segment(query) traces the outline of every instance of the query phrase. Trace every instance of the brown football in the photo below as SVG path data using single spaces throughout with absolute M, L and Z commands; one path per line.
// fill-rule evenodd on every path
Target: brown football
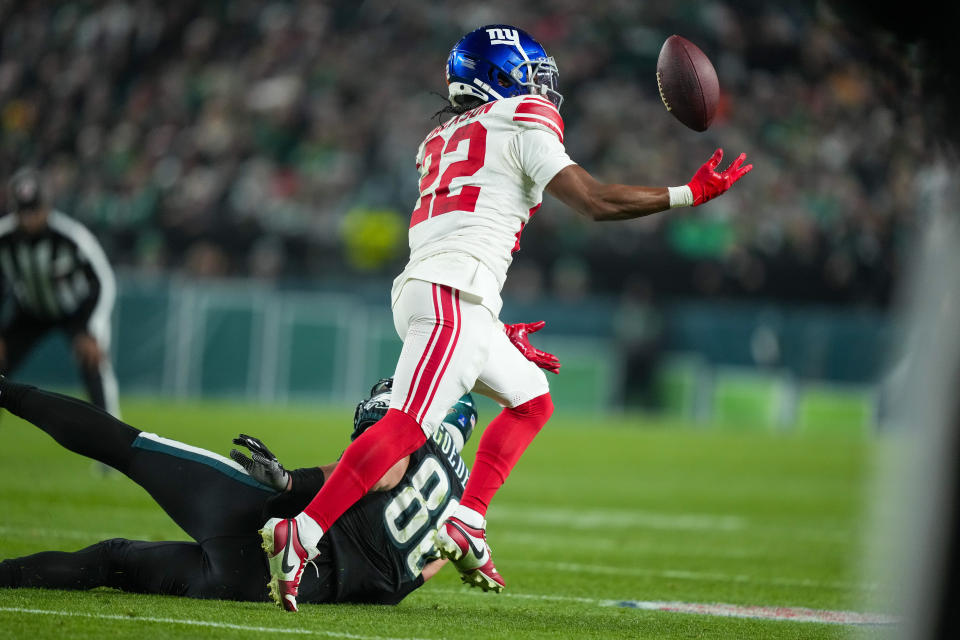
M 668 111 L 687 127 L 700 132 L 705 131 L 710 125 L 716 113 L 719 99 L 719 81 L 715 70 L 709 59 L 698 47 L 688 40 L 678 35 L 671 35 L 664 43 L 659 54 L 657 65 L 657 80 L 660 97 Z

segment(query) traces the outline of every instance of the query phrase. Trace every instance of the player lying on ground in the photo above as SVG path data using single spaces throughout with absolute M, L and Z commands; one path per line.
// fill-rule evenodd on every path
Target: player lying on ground
M 211 452 L 138 430 L 82 401 L 0 379 L 0 406 L 41 428 L 67 449 L 117 468 L 144 489 L 195 542 L 153 542 L 109 539 L 76 552 L 48 551 L 0 562 L 0 587 L 30 587 L 85 590 L 104 585 L 126 591 L 204 598 L 268 601 L 268 569 L 257 530 L 267 516 L 297 514 L 320 488 L 337 463 L 287 472 L 255 437 L 243 436 L 234 441 L 252 450 L 251 458 L 232 450 L 235 462 Z M 469 472 L 459 454 L 477 419 L 471 396 L 465 395 L 453 406 L 434 438 L 393 466 L 372 488 L 372 492 L 356 503 L 326 535 L 320 553 L 300 584 L 300 600 L 315 603 L 349 602 L 395 604 L 435 574 L 443 564 L 433 543 L 435 530 L 457 502 Z M 390 399 L 390 379 L 378 383 L 356 409 L 352 440 L 386 414 Z
M 387 416 L 348 448 L 335 472 L 308 507 L 293 520 L 269 520 L 264 527 L 267 536 L 297 532 L 299 563 L 283 565 L 278 554 L 271 558 L 271 572 L 283 592 L 277 604 L 294 610 L 297 587 L 305 563 L 319 552 L 317 546 L 334 523 L 397 460 L 417 449 L 438 427 L 448 406 L 469 389 L 490 396 L 505 408 L 484 430 L 462 502 L 438 534 L 438 545 L 470 584 L 499 591 L 505 583 L 495 568 L 485 536 L 485 515 L 491 500 L 554 409 L 545 375 L 514 351 L 499 328 L 500 294 L 523 228 L 540 205 L 544 189 L 583 215 L 597 221 L 630 219 L 681 206 L 698 206 L 722 194 L 751 169 L 742 153 L 725 171 L 716 171 L 722 155 L 719 149 L 684 186 L 655 188 L 601 183 L 573 162 L 565 151 L 555 62 L 529 34 L 508 25 L 488 25 L 466 35 L 452 50 L 446 66 L 450 103 L 443 111 L 455 116 L 426 135 L 417 156 L 420 196 L 412 214 L 409 232 L 410 258 L 405 270 L 395 279 L 392 294 L 393 322 L 404 344 L 394 373 L 395 389 Z

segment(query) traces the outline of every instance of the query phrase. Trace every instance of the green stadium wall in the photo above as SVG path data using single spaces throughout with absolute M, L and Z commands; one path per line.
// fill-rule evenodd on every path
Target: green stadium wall
M 122 392 L 175 397 L 232 397 L 268 403 L 353 404 L 379 378 L 391 374 L 402 345 L 394 330 L 386 296 L 369 296 L 359 292 L 287 290 L 249 281 L 199 281 L 122 276 L 114 315 L 113 360 Z M 827 309 L 783 309 L 752 304 L 726 305 L 683 302 L 661 308 L 665 357 L 660 360 L 655 381 L 660 410 L 684 420 L 730 424 L 743 428 L 830 428 L 835 421 L 858 431 L 870 423 L 871 384 L 880 376 L 890 326 L 883 314 L 851 313 Z M 548 320 L 548 328 L 534 339 L 537 345 L 560 356 L 564 368 L 560 376 L 548 375 L 558 409 L 593 414 L 622 409 L 624 354 L 615 334 L 616 305 L 610 301 L 521 303 L 507 300 L 502 317 L 507 321 Z M 40 344 L 16 378 L 49 387 L 74 388 L 80 386 L 65 338 L 57 336 Z

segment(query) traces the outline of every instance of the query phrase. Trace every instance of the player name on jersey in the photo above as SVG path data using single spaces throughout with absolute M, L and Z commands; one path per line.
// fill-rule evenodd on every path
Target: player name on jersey
M 469 469 L 454 444 L 453 438 L 446 430 L 441 428 L 436 430 L 432 438 L 439 448 L 448 463 L 450 468 L 463 486 L 466 485 L 469 475 Z
M 428 134 L 427 139 L 431 138 L 441 131 L 454 127 L 466 121 L 490 111 L 494 104 L 495 103 L 486 103 L 457 116 L 440 125 Z M 418 158 L 418 169 L 420 167 Z

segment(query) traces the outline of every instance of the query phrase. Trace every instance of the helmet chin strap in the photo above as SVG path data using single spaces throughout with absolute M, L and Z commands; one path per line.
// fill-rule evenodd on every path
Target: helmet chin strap
M 488 84 L 477 78 L 474 78 L 474 83 L 478 86 L 484 91 L 495 99 L 502 99 L 503 96 L 498 93 Z
M 449 86 L 448 95 L 448 101 L 455 107 L 461 106 L 456 102 L 456 98 L 460 96 L 470 96 L 475 97 L 485 102 L 489 100 L 489 96 L 479 89 L 465 83 L 457 82 L 451 82 Z

